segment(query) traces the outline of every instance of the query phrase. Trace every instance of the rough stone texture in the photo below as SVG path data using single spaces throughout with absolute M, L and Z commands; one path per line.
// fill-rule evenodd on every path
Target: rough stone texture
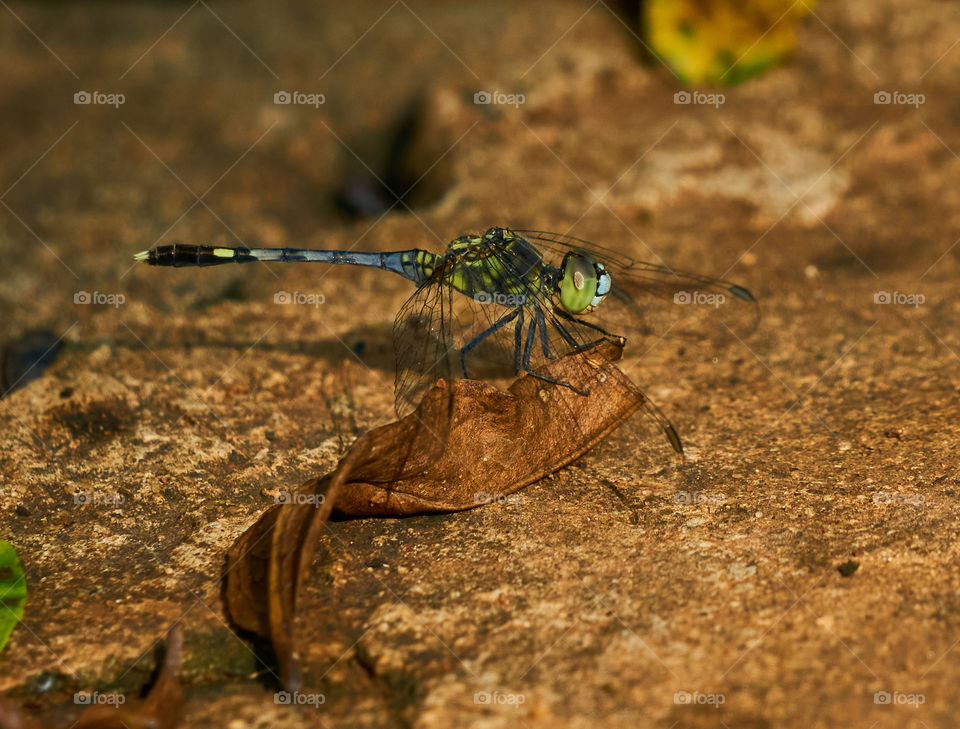
M 956 86 L 960 11 L 932 0 L 867 3 L 824 2 L 802 28 L 796 61 L 734 90 L 720 107 L 674 105 L 672 79 L 662 67 L 640 65 L 634 40 L 603 5 L 552 3 L 549 11 L 509 4 L 359 3 L 354 11 L 259 4 L 10 5 L 0 11 L 2 180 L 0 305 L 9 338 L 38 327 L 64 334 L 65 352 L 45 376 L 0 402 L 0 535 L 16 544 L 29 577 L 27 617 L 0 658 L 0 690 L 46 707 L 82 688 L 136 688 L 150 673 L 152 644 L 184 613 L 187 726 L 528 727 L 953 727 L 958 704 L 960 599 L 957 543 L 958 334 L 956 288 L 960 203 Z M 130 255 L 157 242 L 185 241 L 387 249 L 427 246 L 494 223 L 568 231 L 637 255 L 744 282 L 761 298 L 764 318 L 752 339 L 717 350 L 667 340 L 628 347 L 624 368 L 672 418 L 694 455 L 682 469 L 661 449 L 639 462 L 614 445 L 523 491 L 523 501 L 451 515 L 338 522 L 330 526 L 305 603 L 307 683 L 327 698 L 321 709 L 276 706 L 252 654 L 223 624 L 216 583 L 227 546 L 273 501 L 262 490 L 290 486 L 330 469 L 358 431 L 392 417 L 390 321 L 410 289 L 404 281 L 373 271 L 274 265 L 179 271 L 131 268 Z M 383 153 L 384 131 L 417 93 L 426 95 L 421 171 L 456 141 L 434 173 L 451 182 L 439 204 L 352 223 L 339 216 L 333 202 L 346 170 Z M 272 104 L 280 89 L 325 93 L 321 108 Z M 527 95 L 521 107 L 473 105 L 479 88 Z M 71 103 L 80 89 L 126 94 L 121 108 Z M 325 294 L 319 308 L 274 305 L 278 290 Z M 922 107 L 873 104 L 878 90 L 925 94 Z M 126 296 L 120 307 L 73 304 L 80 290 Z M 923 706 L 875 704 L 877 691 L 924 696 Z M 880 291 L 923 295 L 923 306 L 874 303 Z M 677 691 L 723 696 L 722 706 L 675 703 Z M 75 493 L 99 495 L 101 503 L 76 504 Z M 483 691 L 500 693 L 490 706 L 475 701 Z

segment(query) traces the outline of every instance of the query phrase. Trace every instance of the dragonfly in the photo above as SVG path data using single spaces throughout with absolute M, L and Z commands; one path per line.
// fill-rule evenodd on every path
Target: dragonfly
M 136 260 L 154 266 L 189 267 L 258 262 L 308 262 L 372 267 L 399 274 L 417 287 L 398 312 L 392 333 L 396 359 L 395 408 L 401 416 L 414 410 L 425 392 L 441 379 L 470 378 L 491 379 L 524 374 L 589 398 L 591 391 L 540 372 L 545 363 L 610 340 L 622 346 L 629 335 L 654 344 L 665 336 L 698 339 L 742 337 L 754 329 L 760 316 L 756 299 L 747 288 L 727 281 L 677 270 L 665 265 L 634 260 L 618 252 L 569 235 L 543 231 L 493 227 L 480 234 L 464 234 L 452 240 L 442 254 L 422 249 L 367 252 L 362 251 L 179 244 L 161 245 L 135 255 Z M 682 457 L 683 447 L 674 425 L 647 397 L 641 407 Z

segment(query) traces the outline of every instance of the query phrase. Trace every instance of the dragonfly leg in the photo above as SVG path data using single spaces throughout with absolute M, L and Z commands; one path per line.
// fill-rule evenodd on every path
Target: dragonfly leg
M 551 350 L 549 344 L 547 335 L 548 331 L 544 314 L 542 308 L 536 307 L 536 318 L 537 326 L 539 330 L 541 347 L 545 357 L 550 360 L 556 360 L 556 356 Z
M 623 338 L 618 335 L 616 335 L 591 322 L 573 316 L 563 311 L 558 308 L 555 313 L 560 317 L 565 319 L 590 328 L 601 333 L 606 338 L 618 340 Z M 599 339 L 590 344 L 594 344 L 603 340 Z
M 468 377 L 466 362 L 466 354 L 485 339 L 500 329 L 519 315 L 523 309 L 519 307 L 502 316 L 487 329 L 477 335 L 461 349 L 460 359 L 464 378 Z
M 578 394 L 586 396 L 590 393 L 589 389 L 581 389 L 567 382 L 536 372 L 532 367 L 530 361 L 532 351 L 536 336 L 536 331 L 541 324 L 535 316 L 529 326 L 525 344 L 523 348 L 522 365 L 525 372 L 529 375 L 546 382 L 560 386 L 566 387 Z
M 522 334 L 523 333 L 524 319 L 523 308 L 519 307 L 519 317 L 515 329 L 514 367 L 514 373 L 519 375 L 521 371 Z
M 610 337 L 605 336 L 583 344 L 577 342 L 557 318 L 553 317 L 551 322 L 565 340 L 573 348 L 578 350 L 588 348 L 604 341 L 608 341 Z M 564 317 L 576 322 L 581 323 L 580 321 L 569 317 Z M 619 339 L 615 337 L 613 339 Z
M 581 346 L 572 336 L 556 317 L 551 317 L 551 322 L 563 338 L 572 348 L 576 349 Z
M 530 360 L 538 326 L 538 321 L 534 315 L 528 327 L 526 339 L 523 349 L 522 364 L 525 371 L 531 371 L 531 365 Z

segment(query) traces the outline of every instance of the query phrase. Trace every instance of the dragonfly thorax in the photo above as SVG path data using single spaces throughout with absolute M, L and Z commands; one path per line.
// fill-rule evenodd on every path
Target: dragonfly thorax
M 540 251 L 523 236 L 505 228 L 491 228 L 481 235 L 464 235 L 450 242 L 442 275 L 446 283 L 461 292 L 485 303 L 498 303 L 510 306 L 528 305 L 555 306 L 574 316 L 590 312 L 602 302 L 612 288 L 612 277 L 603 264 L 595 260 L 590 253 L 580 250 L 569 250 L 558 268 L 546 263 Z
M 440 274 L 446 284 L 482 303 L 495 303 L 512 307 L 535 301 L 541 295 L 548 271 L 539 250 L 523 238 L 504 228 L 491 228 L 482 235 L 465 235 L 451 241 L 444 257 L 443 269 Z

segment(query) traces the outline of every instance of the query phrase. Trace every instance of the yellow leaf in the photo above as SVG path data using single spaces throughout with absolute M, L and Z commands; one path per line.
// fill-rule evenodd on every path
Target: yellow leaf
M 652 50 L 670 66 L 682 81 L 690 85 L 709 84 L 734 85 L 781 62 L 792 53 L 796 45 L 795 28 L 800 19 L 811 11 L 815 0 L 646 0 L 644 21 L 646 34 Z

